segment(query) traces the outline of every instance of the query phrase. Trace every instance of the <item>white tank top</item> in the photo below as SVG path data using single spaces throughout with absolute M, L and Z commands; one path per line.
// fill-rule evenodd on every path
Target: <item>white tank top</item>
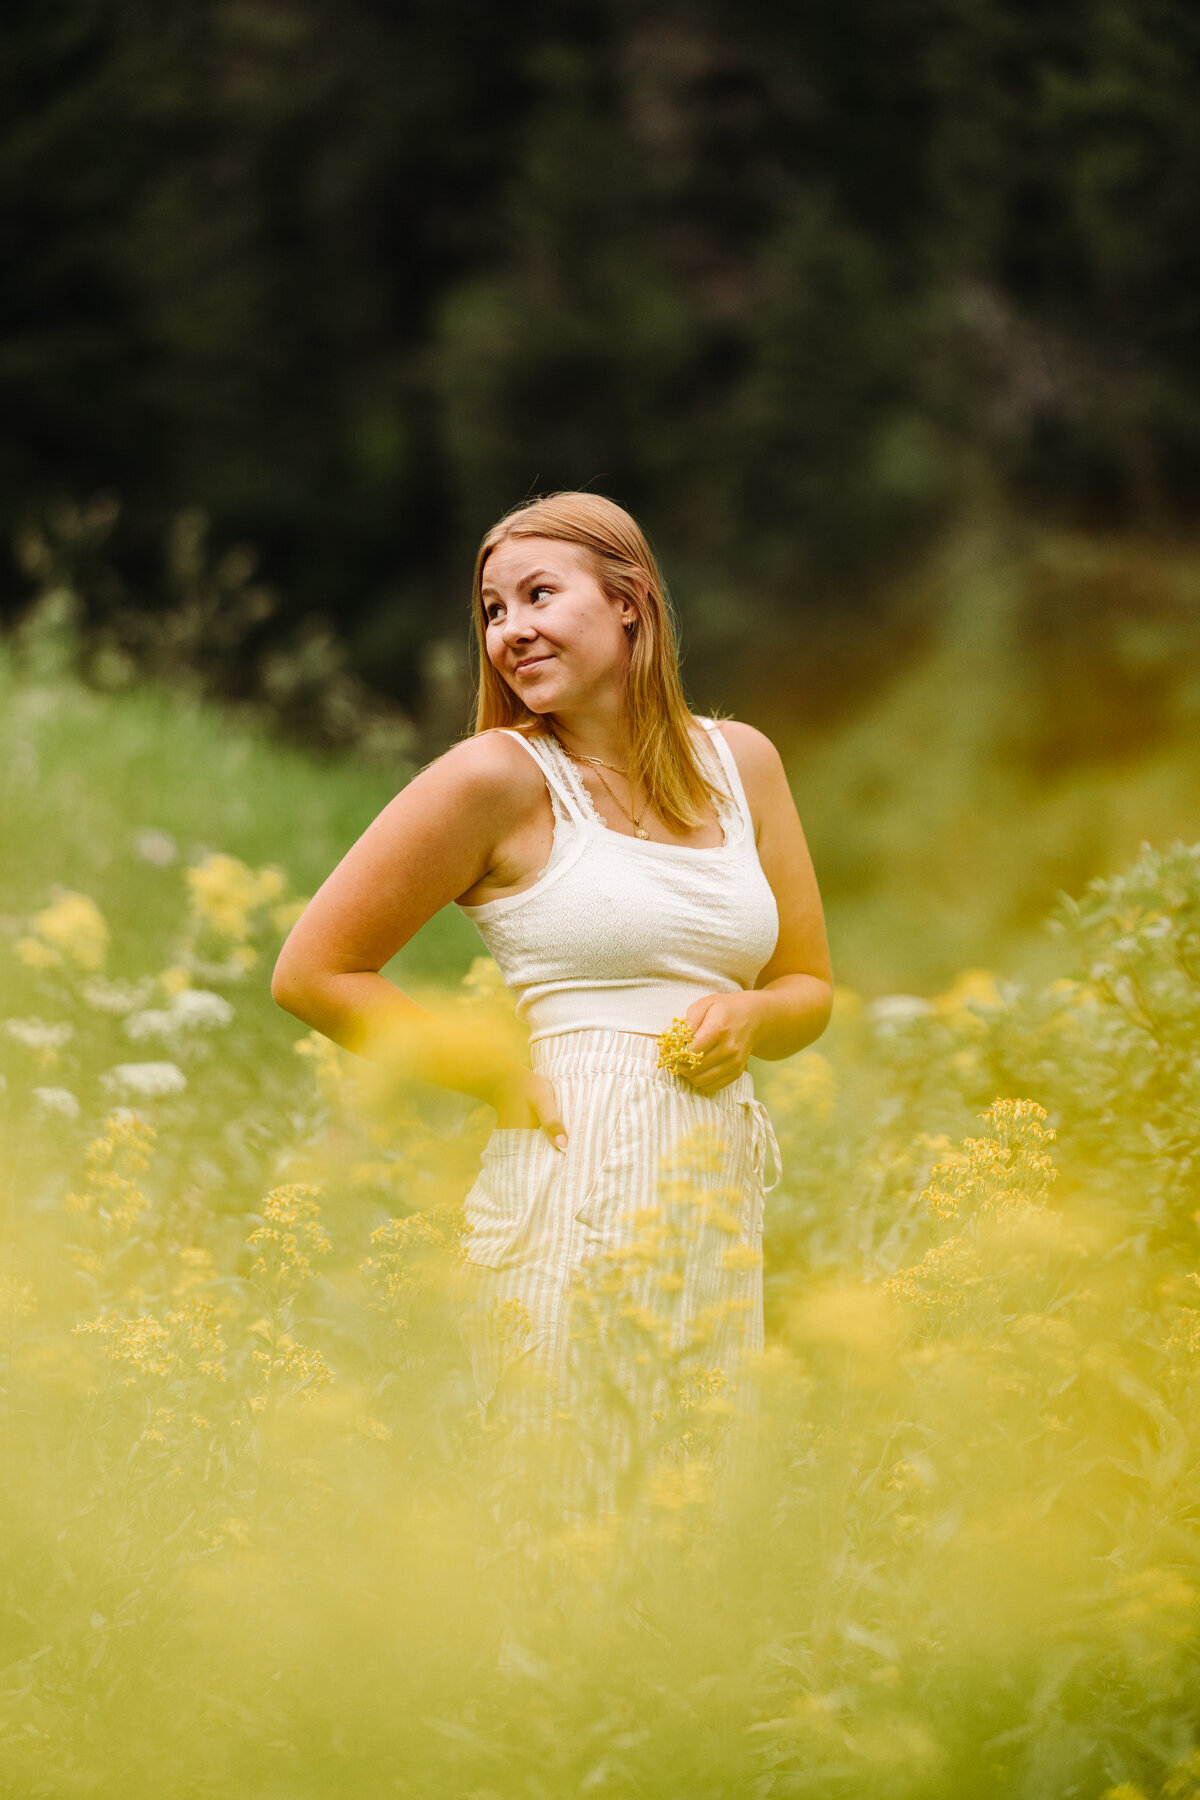
M 508 731 L 540 765 L 548 785 L 555 820 L 551 858 L 530 888 L 461 910 L 475 924 L 509 987 L 518 995 L 517 1013 L 530 1029 L 530 1042 L 585 1028 L 612 1029 L 657 1036 L 702 995 L 750 989 L 775 949 L 778 933 L 777 903 L 759 861 L 752 819 L 734 757 L 713 721 L 700 719 L 717 754 L 710 771 L 721 791 L 717 809 L 725 842 L 705 849 L 640 839 L 607 829 L 573 763 L 554 738 Z

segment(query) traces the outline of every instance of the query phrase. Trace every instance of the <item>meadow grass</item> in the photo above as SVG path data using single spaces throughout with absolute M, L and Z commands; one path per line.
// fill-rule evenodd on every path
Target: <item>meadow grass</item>
M 0 1783 L 15 1796 L 362 1797 L 765 1796 L 1177 1800 L 1200 1794 L 1196 1695 L 1200 1575 L 1200 1300 L 1196 1238 L 1200 1128 L 1200 846 L 1155 849 L 1058 910 L 1051 969 L 1022 981 L 972 969 L 938 995 L 862 998 L 844 987 L 821 1048 L 755 1071 L 781 1137 L 786 1179 L 769 1199 L 765 1239 L 768 1345 L 757 1374 L 759 1422 L 732 1464 L 721 1460 L 732 1416 L 720 1382 L 665 1369 L 670 1415 L 625 1430 L 617 1507 L 560 1503 L 581 1464 L 573 1419 L 527 1440 L 477 1410 L 452 1303 L 465 1229 L 461 1207 L 490 1119 L 457 1096 L 386 1083 L 270 1005 L 268 971 L 295 909 L 391 790 L 377 774 L 317 764 L 153 692 L 105 697 L 3 671 L 3 1263 L 0 1278 L 6 1468 L 0 1670 Z M 410 953 L 409 978 L 471 1037 L 503 1008 L 494 972 L 450 921 Z M 601 1269 L 580 1286 L 581 1318 L 612 1314 L 613 1332 L 581 1333 L 582 1378 L 615 1405 L 613 1335 L 648 1367 L 662 1340 Z M 583 1467 L 607 1455 L 603 1432 L 585 1447 Z

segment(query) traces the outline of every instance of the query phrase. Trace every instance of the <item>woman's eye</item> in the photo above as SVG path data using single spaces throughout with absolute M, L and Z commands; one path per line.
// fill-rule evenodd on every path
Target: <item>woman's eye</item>
M 489 623 L 497 622 L 503 615 L 503 608 L 499 603 L 494 603 L 486 608 L 485 617 Z
M 552 591 L 549 587 L 543 586 L 538 586 L 531 590 L 531 599 L 536 600 L 539 594 L 548 594 Z

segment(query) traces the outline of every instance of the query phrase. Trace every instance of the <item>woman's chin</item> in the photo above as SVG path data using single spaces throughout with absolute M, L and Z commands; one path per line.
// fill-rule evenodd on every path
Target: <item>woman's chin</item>
M 555 711 L 562 704 L 563 696 L 560 690 L 559 684 L 541 679 L 535 679 L 524 684 L 522 688 L 513 688 L 518 697 L 531 713 L 541 715 Z

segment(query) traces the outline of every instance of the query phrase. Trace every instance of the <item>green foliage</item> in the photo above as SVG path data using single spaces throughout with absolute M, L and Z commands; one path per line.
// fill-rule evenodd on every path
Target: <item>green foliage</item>
M 1194 1702 L 1200 1634 L 1195 1034 L 1200 1003 L 1200 846 L 1152 850 L 1057 911 L 1056 969 L 1015 981 L 972 970 L 936 996 L 840 994 L 822 1047 L 755 1072 L 781 1138 L 786 1178 L 767 1203 L 768 1349 L 757 1372 L 758 1428 L 736 1439 L 723 1387 L 661 1361 L 686 1184 L 675 1174 L 627 1254 L 598 1259 L 576 1295 L 592 1404 L 542 1437 L 478 1418 L 455 1321 L 465 1194 L 488 1119 L 452 1095 L 373 1087 L 365 1066 L 272 1009 L 264 975 L 293 905 L 379 799 L 377 774 L 314 764 L 141 689 L 109 697 L 4 673 L 3 840 L 30 850 L 3 860 L 0 1062 L 6 1235 L 0 1297 L 5 1452 L 0 1783 L 13 1797 L 100 1794 L 449 1796 L 843 1794 L 863 1800 L 1184 1800 L 1200 1766 Z M 655 1417 L 605 1422 L 613 1357 L 632 1354 Z M 439 1002 L 476 1029 L 495 985 L 479 966 Z M 612 1439 L 617 1504 L 580 1501 L 581 1467 L 599 1493 Z M 642 1313 L 620 1304 L 635 1278 L 655 1297 Z
M 159 606 L 138 606 L 105 551 L 121 510 L 115 495 L 101 494 L 85 507 L 67 503 L 52 508 L 43 524 L 27 526 L 18 536 L 18 559 L 35 592 L 12 637 L 18 665 L 26 675 L 76 675 L 99 689 L 122 689 L 140 680 L 169 684 L 182 699 L 220 699 L 280 735 L 313 748 L 351 750 L 360 760 L 402 768 L 416 745 L 411 719 L 346 668 L 346 652 L 326 621 L 310 616 L 287 636 L 265 644 L 261 627 L 277 611 L 278 595 L 256 578 L 258 555 L 242 544 L 214 556 L 208 541 L 209 519 L 193 506 L 172 517 L 164 538 Z
M 1136 856 L 1140 843 L 1193 834 L 1200 804 L 1200 769 L 1193 747 L 1200 730 L 1200 612 L 1196 604 L 1198 568 L 1191 545 L 1010 529 L 979 522 L 956 533 L 907 586 L 902 604 L 922 636 L 919 650 L 893 654 L 871 695 L 845 717 L 797 727 L 787 763 L 829 912 L 835 968 L 842 979 L 870 996 L 899 986 L 924 994 L 949 983 L 961 968 L 998 957 L 1012 972 L 1052 971 L 1053 953 L 1042 922 L 1059 895 Z M 791 681 L 838 686 L 850 651 L 819 642 L 780 660 Z M 765 695 L 748 717 L 769 716 L 772 700 Z M 860 652 L 864 663 L 880 652 L 869 641 Z M 776 736 L 788 753 L 786 714 Z
M 831 575 L 891 567 L 976 494 L 993 486 L 1036 515 L 1147 523 L 1192 516 L 1200 425 L 1195 334 L 1198 26 L 1189 0 L 1084 0 L 1066 9 L 875 0 L 787 9 L 759 0 L 647 9 L 607 0 L 567 8 L 445 0 L 435 8 L 176 0 L 168 25 L 147 9 L 52 4 L 11 9 L 2 29 L 7 92 L 0 175 L 7 220 L 3 519 L 11 526 L 60 496 L 115 486 L 128 502 L 121 566 L 144 581 L 147 542 L 182 506 L 201 505 L 222 544 L 249 539 L 286 597 L 272 633 L 314 610 L 335 617 L 363 672 L 412 703 L 419 646 L 457 632 L 441 600 L 482 528 L 529 490 L 596 483 L 646 516 L 704 638 L 706 600 L 733 592 L 746 619 L 829 611 Z

